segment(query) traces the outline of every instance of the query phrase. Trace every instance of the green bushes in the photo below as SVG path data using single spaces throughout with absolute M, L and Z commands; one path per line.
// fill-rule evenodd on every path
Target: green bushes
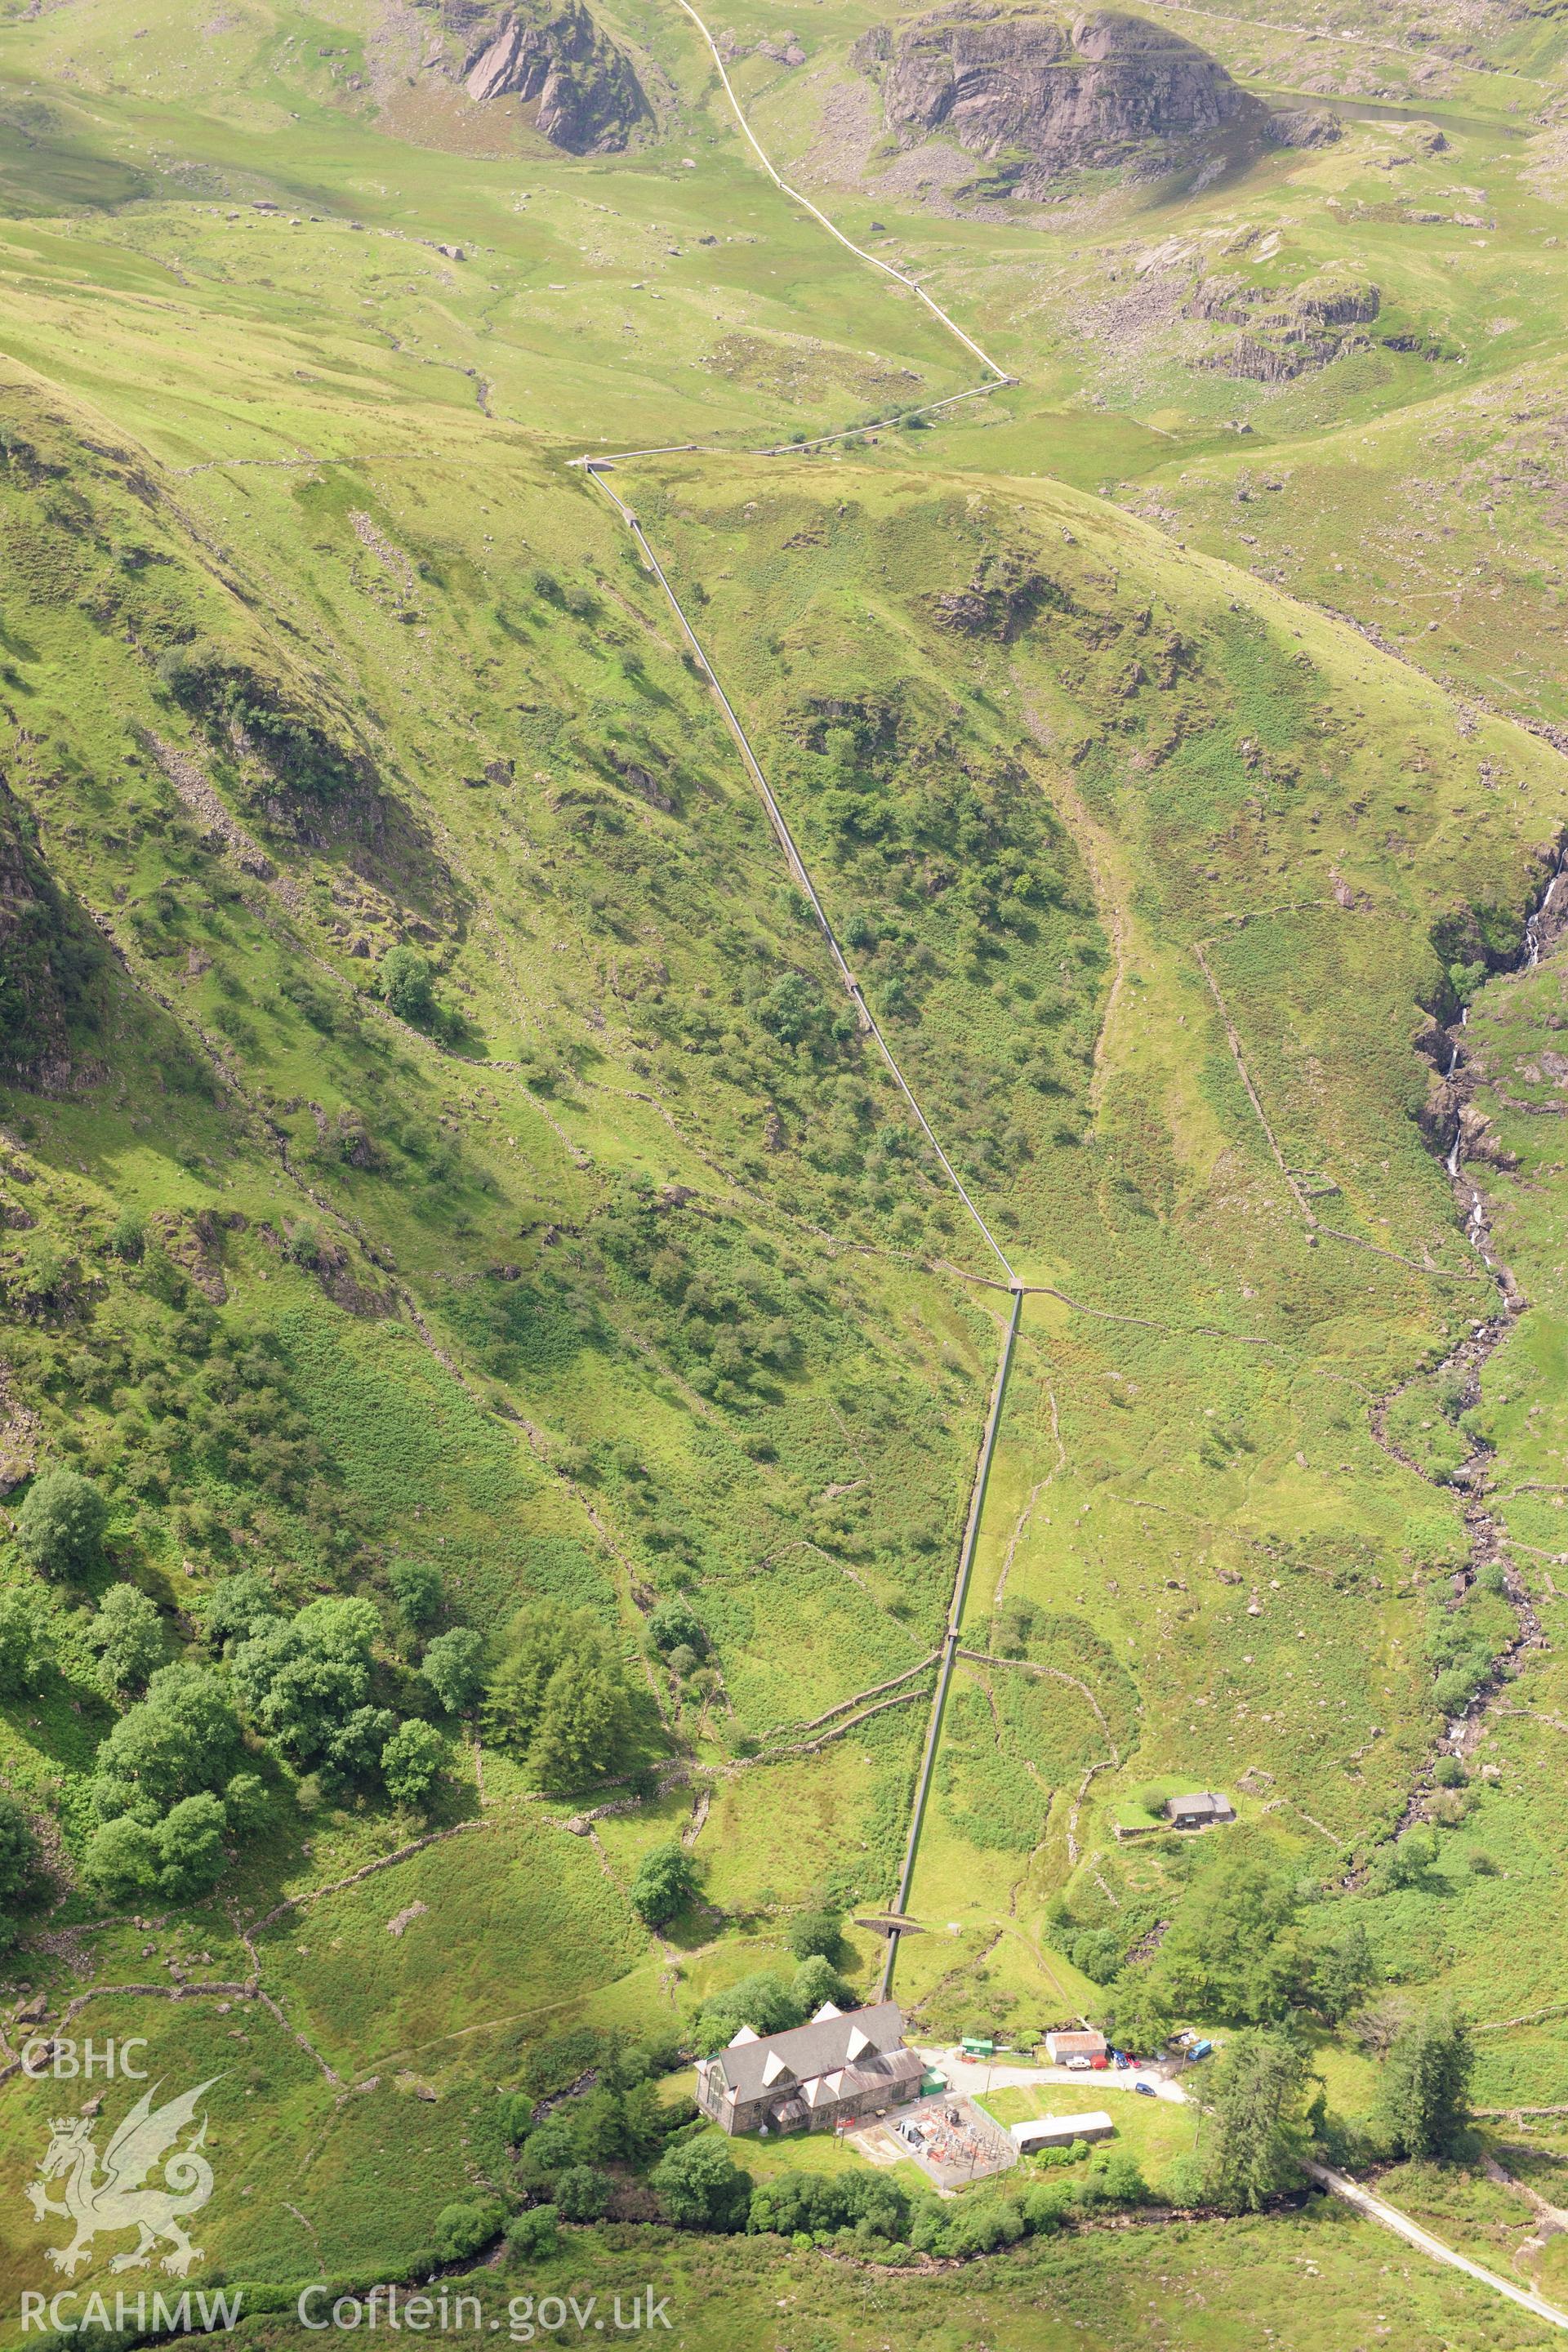
M 650 2174 L 650 2184 L 667 2218 L 677 2225 L 727 2233 L 745 2227 L 752 2196 L 752 2177 L 734 2164 L 723 2141 L 704 2137 L 670 2150 Z
M 434 2236 L 436 2250 L 444 2261 L 462 2261 L 475 2254 L 497 2234 L 502 2225 L 503 2209 L 493 2201 L 456 2201 L 443 2208 L 435 2219 Z
M 817 2174 L 804 2170 L 783 2175 L 762 2184 L 752 2194 L 747 2223 L 749 2232 L 813 2236 L 847 2228 L 858 2229 L 890 2242 L 907 2240 L 913 2200 L 902 2184 L 875 2173 Z
M 37 1692 L 47 1666 L 51 1648 L 45 1630 L 43 1596 L 36 1587 L 0 1587 L 0 1700 L 15 1699 Z
M 207 1611 L 208 1635 L 217 1648 L 226 1652 L 258 1631 L 280 1613 L 278 1599 L 267 1579 L 251 1570 L 221 1579 L 214 1587 Z
M 212 1346 L 202 1381 L 187 1390 L 184 1400 L 188 1419 L 190 1453 L 198 1466 L 237 1484 L 248 1484 L 280 1500 L 294 1501 L 308 1496 L 310 1484 L 326 1467 L 326 1459 L 305 1418 L 292 1404 L 285 1390 L 286 1372 L 275 1338 L 262 1331 L 241 1346 L 224 1339 Z
M 1426 1633 L 1426 1655 L 1435 1674 L 1430 1698 L 1435 1708 L 1447 1718 L 1463 1714 L 1478 1693 L 1489 1683 L 1497 1656 L 1515 1633 L 1513 1615 L 1505 1600 L 1479 1583 L 1453 1609 L 1434 1605 L 1429 1612 Z
M 569 2221 L 584 2222 L 600 2219 L 608 2208 L 613 2186 L 608 2176 L 594 2165 L 578 2165 L 567 2168 L 556 2177 L 553 2200 L 562 2217 Z
M 647 1635 L 654 1650 L 668 1655 L 683 1647 L 700 1658 L 710 1647 L 708 1633 L 686 1597 L 679 1594 L 660 1600 L 649 1613 L 647 1622 Z
M 1096 1983 L 1109 1983 L 1115 1975 L 1123 1956 L 1123 1939 L 1108 1928 L 1086 1929 L 1063 1942 L 1064 1954 L 1075 1968 Z
M 228 1825 L 225 1807 L 215 1795 L 204 1792 L 182 1801 L 161 1821 L 148 1822 L 129 1812 L 105 1822 L 89 1842 L 84 1864 L 85 1875 L 113 1901 L 124 1903 L 153 1890 L 175 1901 L 189 1901 L 209 1891 L 227 1864 L 224 1843 Z
M 518 2175 L 533 2194 L 548 2196 L 568 2218 L 593 2218 L 569 2210 L 591 2195 L 584 2182 L 565 2186 L 570 2173 L 586 2170 L 600 2174 L 610 2165 L 647 2166 L 697 2113 L 693 2101 L 662 2099 L 652 2074 L 669 2062 L 674 2053 L 607 2042 L 591 2031 L 562 2038 L 562 2056 L 535 2072 L 535 2080 L 556 2080 L 562 2072 L 597 2073 L 592 2087 L 566 2098 L 534 2126 L 531 2104 L 522 2094 L 502 2094 L 498 2119 L 503 2137 L 519 2147 Z M 536 2060 L 536 2071 L 548 2053 L 542 2051 Z
M 394 1560 L 387 1570 L 388 1582 L 402 1612 L 413 1627 L 423 1628 L 434 1622 L 440 1613 L 443 1599 L 443 1586 L 439 1570 L 429 1561 L 415 1557 L 403 1557 Z
M 757 1021 L 771 1035 L 816 1060 L 826 1060 L 837 1047 L 857 1034 L 854 1014 L 830 1009 L 816 982 L 800 973 L 788 971 L 758 1001 L 754 1009 Z
M 520 2146 L 526 2140 L 532 2128 L 532 2102 L 521 2092 L 503 2092 L 499 2095 L 496 2121 L 503 2140 L 510 2146 Z
M 919 883 L 934 865 L 961 876 L 944 894 L 944 912 L 958 920 L 966 954 L 990 953 L 1006 934 L 1031 939 L 1045 909 L 1064 902 L 1064 845 L 1048 811 L 1029 790 L 1023 769 L 1002 756 L 983 764 L 911 682 L 836 703 L 830 717 L 804 713 L 800 730 L 815 756 L 798 761 L 802 780 L 812 795 L 812 825 L 836 863 L 866 886 L 896 894 Z M 1012 587 L 996 593 L 1009 611 L 1016 600 Z
M 689 1220 L 668 1209 L 645 1179 L 623 1182 L 596 1229 L 606 1256 L 646 1288 L 647 1303 L 664 1327 L 665 1343 L 692 1385 L 721 1402 L 733 1404 L 778 1393 L 778 1378 L 801 1368 L 805 1355 L 801 1318 L 810 1294 L 726 1238 L 722 1251 L 710 1249 Z M 700 1655 L 706 1643 L 700 1622 L 680 1641 L 654 1636 L 658 1647 L 689 1646 Z
M 237 1768 L 241 1751 L 239 1726 L 226 1686 L 214 1671 L 183 1662 L 163 1666 L 152 1675 L 145 1697 L 121 1718 L 99 1748 L 93 1797 L 95 1813 L 105 1822 L 131 1812 L 153 1818 L 189 1797 L 220 1790 Z
M 384 1002 L 397 1017 L 417 1027 L 428 1026 L 437 1012 L 429 962 L 418 950 L 404 946 L 393 946 L 383 956 L 379 970 L 379 989 Z
M 388 1795 L 396 1803 L 417 1806 L 426 1801 L 446 1761 L 446 1745 L 431 1726 L 416 1718 L 403 1722 L 380 1748 L 380 1767 Z
M 1415 1825 L 1380 1853 L 1369 1874 L 1368 1888 L 1373 1895 L 1430 1890 L 1439 1854 L 1438 1839 L 1429 1827 Z
M 208 1669 L 181 1662 L 154 1670 L 142 1700 L 130 1708 L 100 1745 L 91 1790 L 92 1811 L 100 1825 L 87 1848 L 84 1867 L 89 1880 L 118 1902 L 154 1890 L 174 1901 L 188 1900 L 206 1892 L 227 1865 L 229 1837 L 253 1825 L 261 1809 L 262 1787 L 256 1775 L 234 1770 L 242 1752 L 239 1725 L 222 1678 Z
M 551 2202 L 529 2207 L 513 2217 L 506 2231 L 507 2248 L 514 2258 L 524 2261 L 543 2259 L 554 2251 L 557 2240 L 558 2208 Z
M 759 2185 L 751 2195 L 746 2229 L 789 2238 L 797 2245 L 834 2243 L 874 2259 L 907 2260 L 911 2249 L 948 2260 L 993 2252 L 1026 2236 L 1052 2234 L 1067 2221 L 1111 2206 L 1133 2206 L 1146 2201 L 1151 2193 L 1130 2150 L 1105 2147 L 1093 2153 L 1081 2142 L 1058 2155 L 1062 2179 L 1031 2179 L 977 2189 L 951 2205 L 922 2188 L 912 2191 L 900 2181 L 870 2171 L 825 2175 L 805 2170 L 780 2175 Z M 697 2142 L 692 2152 L 705 2147 L 722 2151 L 718 2142 Z
M 231 742 L 237 737 L 258 753 L 281 779 L 311 794 L 326 796 L 348 790 L 356 781 L 353 757 L 330 732 L 320 719 L 303 708 L 279 682 L 261 675 L 236 653 L 208 639 L 200 639 L 166 651 L 157 663 L 159 680 L 183 709 L 202 719 L 218 740 Z
M 370 1691 L 372 1645 L 380 1624 L 374 1606 L 364 1599 L 327 1599 L 311 1603 L 291 1619 L 270 1617 L 259 1622 L 235 1649 L 231 1668 L 235 1688 L 248 1716 L 263 1734 L 298 1761 L 323 1760 L 353 1770 L 371 1727 L 356 1720 Z
M 795 1958 L 803 1963 L 818 1956 L 832 1963 L 839 1958 L 843 1949 L 843 1918 L 841 1914 L 826 1908 L 802 1912 L 791 1923 L 786 1935 L 789 1947 Z
M 698 2051 L 703 2054 L 722 2048 L 742 2024 L 763 2036 L 799 2025 L 826 1999 L 842 1999 L 847 2006 L 854 2001 L 829 1962 L 819 1955 L 804 1962 L 788 1983 L 775 1974 L 758 1971 L 703 2001 L 693 2022 L 693 2039 Z

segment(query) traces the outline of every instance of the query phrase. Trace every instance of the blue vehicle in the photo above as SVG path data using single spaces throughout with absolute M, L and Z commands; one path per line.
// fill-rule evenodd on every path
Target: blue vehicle
M 1194 2043 L 1186 2054 L 1188 2063 L 1195 2063 L 1214 2053 L 1215 2045 L 1211 2040 L 1202 2039 Z
M 1140 2081 L 1133 2085 L 1135 2094 L 1151 2097 L 1157 2097 L 1157 2093 L 1153 2084 L 1143 2081 Z

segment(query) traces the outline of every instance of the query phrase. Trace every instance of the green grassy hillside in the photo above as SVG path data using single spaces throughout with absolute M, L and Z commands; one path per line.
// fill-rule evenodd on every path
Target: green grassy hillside
M 425 19 L 339 1 L 205 17 L 109 1 L 5 17 L 0 45 L 0 2168 L 7 2342 L 59 2221 L 27 2212 L 52 2120 L 81 2095 L 20 2065 L 44 2034 L 146 2037 L 152 2078 L 211 2083 L 202 2283 L 243 2283 L 256 2344 L 295 2340 L 299 2287 L 449 2271 L 560 2200 L 566 2229 L 483 2275 L 488 2294 L 673 2281 L 682 2341 L 1256 2341 L 1265 2312 L 1289 2341 L 1544 2340 L 1533 2319 L 1323 2202 L 1119 2231 L 1110 2186 L 1052 2207 L 912 2204 L 731 2243 L 672 2231 L 647 2176 L 666 2147 L 699 2147 L 681 2070 L 742 2017 L 871 1997 L 883 1947 L 857 1921 L 894 1900 L 1009 1304 L 1023 1287 L 893 1986 L 917 2035 L 1032 2033 L 1085 2014 L 1226 2037 L 1292 2016 L 1325 2085 L 1312 2127 L 1342 2162 L 1397 2152 L 1380 2138 L 1378 2053 L 1403 2020 L 1458 2002 L 1475 2031 L 1474 2104 L 1552 2109 L 1568 2099 L 1560 1948 L 1561 1192 L 1553 936 L 1521 971 L 1526 921 L 1551 884 L 1568 823 L 1561 694 L 1552 372 L 1561 364 L 1551 112 L 1562 72 L 1545 21 L 1513 21 L 1474 51 L 1409 9 L 1434 72 L 1305 58 L 1294 26 L 1167 10 L 1268 98 L 1347 110 L 1337 142 L 1227 149 L 1206 184 L 1086 172 L 1039 205 L 895 179 L 852 42 L 870 12 L 818 11 L 803 66 L 754 49 L 786 28 L 735 19 L 734 88 L 779 165 L 878 255 L 912 270 L 1018 381 L 904 424 L 975 383 L 970 355 L 905 288 L 836 243 L 756 167 L 694 25 L 641 6 L 605 15 L 651 94 L 648 128 L 622 152 L 576 160 L 422 64 Z M 1499 2268 L 1524 2192 L 1478 2177 L 1500 2149 L 1550 2199 L 1555 2143 L 1464 2144 L 1462 2168 L 1405 2168 L 1411 2208 Z M 1340 322 L 1344 346 L 1276 378 L 1227 373 L 1239 334 L 1287 355 L 1331 279 L 1376 316 Z M 877 1030 L 847 993 L 710 688 L 745 728 Z M 1140 2140 L 1143 2189 L 1201 2205 L 1182 2134 Z M 1228 1793 L 1239 1825 L 1184 1840 L 1155 1826 L 1166 1795 Z M 633 509 L 703 660 L 605 489 Z

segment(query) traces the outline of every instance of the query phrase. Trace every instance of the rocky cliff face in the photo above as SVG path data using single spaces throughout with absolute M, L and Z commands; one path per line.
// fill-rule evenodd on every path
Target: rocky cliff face
M 468 95 L 480 103 L 506 94 L 538 103 L 537 128 L 552 143 L 575 155 L 624 150 L 636 131 L 653 122 L 653 111 L 631 60 L 577 0 L 567 0 L 555 13 L 532 15 L 507 9 L 498 16 L 493 9 L 460 12 L 467 45 L 460 75 Z
M 1214 324 L 1239 326 L 1248 330 L 1233 342 L 1199 357 L 1194 363 L 1201 369 L 1256 382 L 1282 383 L 1368 344 L 1368 337 L 1352 331 L 1376 320 L 1382 305 L 1379 289 L 1372 283 L 1326 272 L 1281 298 L 1267 289 L 1225 276 L 1202 280 L 1185 306 L 1186 316 Z
M 982 0 L 960 0 L 889 33 L 885 27 L 863 37 L 851 56 L 864 70 L 880 70 L 888 123 L 905 138 L 942 131 L 993 161 L 1011 151 L 1026 159 L 1020 177 L 1041 176 L 1075 166 L 1114 164 L 1147 142 L 1211 131 L 1240 114 L 1249 102 L 1220 65 L 1197 47 L 1142 19 L 1106 10 L 1070 19 L 1031 8 L 1007 8 Z

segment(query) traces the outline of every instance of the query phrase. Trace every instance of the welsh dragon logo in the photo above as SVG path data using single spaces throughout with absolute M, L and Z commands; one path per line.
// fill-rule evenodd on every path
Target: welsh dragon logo
M 37 2220 L 57 2215 L 73 2222 L 76 2234 L 68 2245 L 46 2249 L 47 2261 L 68 2276 L 91 2259 L 92 2240 L 100 2233 L 139 2232 L 137 2245 L 110 2258 L 110 2270 L 117 2273 L 146 2265 L 162 2241 L 170 2247 L 160 2266 L 165 2273 L 183 2277 L 203 2258 L 203 2249 L 191 2243 L 183 2221 L 204 2208 L 213 2192 L 213 2169 L 201 2151 L 205 2140 L 206 2118 L 184 2149 L 174 2146 L 216 2076 L 153 2110 L 158 2084 L 144 2093 L 114 2131 L 100 2158 L 92 2140 L 98 2119 L 89 2114 L 51 2119 L 51 2139 L 37 2168 L 41 2179 L 26 2189 Z M 64 2179 L 63 2202 L 50 2198 L 44 2184 Z M 162 2185 L 147 2185 L 149 2175 L 161 2168 Z

